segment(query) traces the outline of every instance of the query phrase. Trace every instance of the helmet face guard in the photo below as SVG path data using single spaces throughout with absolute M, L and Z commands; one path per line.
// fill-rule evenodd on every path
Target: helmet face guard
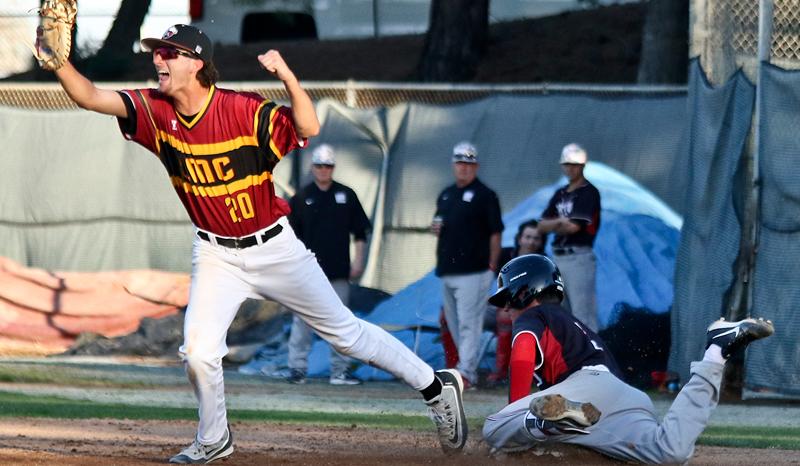
M 564 294 L 564 288 L 560 273 L 556 265 L 548 257 L 536 254 L 529 254 L 513 259 L 503 266 L 498 276 L 498 291 L 489 298 L 489 303 L 497 307 L 504 307 L 508 306 L 515 309 L 526 309 L 532 301 L 546 292 L 554 292 L 562 301 Z

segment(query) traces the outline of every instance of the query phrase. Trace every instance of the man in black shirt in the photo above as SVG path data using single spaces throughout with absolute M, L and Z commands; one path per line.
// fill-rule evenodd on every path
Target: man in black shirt
M 344 304 L 348 306 L 350 279 L 357 279 L 363 273 L 367 232 L 371 225 L 354 191 L 350 188 L 333 180 L 333 173 L 335 165 L 335 154 L 331 146 L 324 144 L 315 149 L 312 156 L 312 172 L 314 179 L 290 200 L 291 210 L 289 221 L 297 236 L 315 255 L 323 271 Z M 287 381 L 298 384 L 304 383 L 308 365 L 307 360 L 311 348 L 312 330 L 294 313 L 289 344 L 288 365 L 291 371 Z M 331 363 L 330 383 L 334 385 L 355 385 L 362 382 L 348 373 L 349 360 L 331 349 Z M 350 259 L 350 235 L 353 234 L 355 257 Z
M 455 183 L 447 188 L 439 195 L 434 220 L 431 226 L 432 232 L 438 236 L 436 275 L 442 279 L 443 302 L 446 321 L 458 349 L 459 359 L 456 368 L 461 374 L 467 387 L 477 384 L 477 370 L 484 316 L 486 309 L 486 297 L 497 269 L 500 252 L 500 239 L 503 227 L 499 202 L 497 194 L 477 179 L 478 161 L 476 148 L 468 142 L 461 142 L 454 147 L 452 158 Z
M 600 225 L 601 204 L 599 190 L 584 177 L 584 168 L 587 161 L 587 153 L 580 145 L 572 143 L 563 148 L 560 161 L 562 170 L 568 179 L 568 184 L 556 191 L 542 215 L 538 228 L 543 234 L 556 233 L 552 246 L 554 258 L 564 278 L 566 293 L 565 307 L 569 309 L 574 316 L 595 332 L 599 331 L 596 307 L 595 290 L 596 260 L 593 250 L 593 244 Z

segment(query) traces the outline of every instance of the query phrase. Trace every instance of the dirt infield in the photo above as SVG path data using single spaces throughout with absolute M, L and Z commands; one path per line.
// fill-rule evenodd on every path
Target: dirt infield
M 235 454 L 223 463 L 228 466 L 264 464 L 308 465 L 398 465 L 421 464 L 451 465 L 496 464 L 512 465 L 535 464 L 620 464 L 585 449 L 561 446 L 557 449 L 544 449 L 496 458 L 489 457 L 487 448 L 479 439 L 479 432 L 473 431 L 463 455 L 445 457 L 440 451 L 432 428 L 430 432 L 370 429 L 356 426 L 319 428 L 304 425 L 240 422 L 231 424 L 236 448 Z M 136 465 L 163 464 L 192 438 L 197 424 L 187 421 L 70 420 L 48 419 L 13 419 L 0 419 L 0 464 L 29 465 L 51 464 L 68 465 Z M 800 464 L 800 453 L 792 451 L 727 448 L 699 446 L 692 465 L 745 465 L 760 464 L 781 465 Z
M 433 425 L 428 429 L 381 429 L 359 425 L 340 427 L 317 427 L 308 424 L 272 423 L 248 420 L 231 423 L 236 452 L 224 465 L 299 464 L 330 465 L 382 465 L 432 464 L 441 465 L 506 464 L 618 464 L 591 451 L 575 447 L 561 446 L 497 458 L 489 457 L 487 446 L 481 442 L 481 422 L 471 423 L 470 437 L 463 455 L 445 457 L 439 448 Z M 190 442 L 196 431 L 196 420 L 173 421 L 89 419 L 0 418 L 0 465 L 122 465 L 163 464 Z M 0 373 L 23 375 L 40 383 L 0 382 L 0 390 L 34 396 L 52 396 L 79 401 L 137 406 L 196 409 L 196 402 L 180 365 L 174 361 L 117 358 L 54 357 L 28 360 L 0 359 Z M 226 370 L 227 408 L 243 412 L 247 410 L 319 412 L 329 419 L 331 415 L 358 413 L 368 415 L 423 415 L 424 407 L 418 395 L 400 382 L 371 382 L 351 387 L 330 386 L 325 379 L 312 379 L 301 387 L 261 376 L 249 376 Z M 716 410 L 710 425 L 796 427 L 800 418 L 800 407 L 793 404 L 724 403 Z M 800 465 L 800 452 L 769 449 L 751 449 L 698 446 L 692 465 Z M 468 418 L 481 419 L 503 407 L 507 396 L 504 389 L 465 392 L 464 398 Z M 658 396 L 653 400 L 661 417 L 671 402 L 671 397 Z M 101 381 L 115 381 L 116 385 L 102 385 Z M 62 381 L 49 384 L 43 380 Z

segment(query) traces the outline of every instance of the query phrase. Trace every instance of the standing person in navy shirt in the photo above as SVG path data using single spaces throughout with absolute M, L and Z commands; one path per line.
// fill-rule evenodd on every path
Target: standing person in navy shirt
M 498 278 L 498 291 L 488 300 L 492 305 L 509 308 L 514 320 L 509 405 L 487 418 L 483 428 L 483 436 L 493 452 L 521 451 L 545 443 L 565 443 L 583 446 L 619 460 L 655 464 L 685 464 L 692 456 L 696 440 L 703 431 L 718 401 L 725 362 L 753 341 L 770 336 L 774 331 L 773 323 L 767 320 L 748 318 L 737 322 L 715 321 L 707 328 L 705 353 L 701 361 L 692 363 L 690 379 L 677 396 L 661 422 L 657 419 L 653 403 L 646 394 L 622 381 L 616 364 L 600 338 L 560 306 L 564 288 L 558 267 L 545 256 L 533 254 L 517 257 L 502 267 Z M 530 394 L 533 379 L 541 390 Z
M 542 215 L 538 228 L 543 234 L 554 233 L 555 237 L 552 246 L 554 259 L 564 277 L 567 303 L 565 307 L 594 332 L 599 330 L 596 307 L 595 289 L 596 261 L 593 246 L 600 225 L 601 203 L 599 190 L 584 177 L 584 168 L 587 161 L 587 153 L 580 145 L 572 143 L 563 148 L 560 160 L 561 167 L 568 180 L 568 184 L 556 191 Z
M 455 183 L 444 189 L 437 199 L 437 206 L 431 231 L 438 236 L 436 274 L 442 281 L 444 311 L 447 325 L 455 341 L 459 357 L 456 368 L 461 374 L 467 387 L 474 386 L 478 383 L 477 369 L 479 361 L 480 339 L 483 328 L 484 315 L 487 308 L 485 300 L 498 267 L 503 226 L 499 201 L 497 195 L 477 178 L 478 160 L 476 147 L 467 141 L 456 145 L 453 150 L 452 161 Z
M 351 188 L 333 180 L 333 174 L 336 162 L 334 149 L 329 145 L 323 143 L 312 152 L 312 174 L 314 179 L 290 200 L 291 210 L 289 221 L 297 236 L 315 255 L 321 267 L 337 294 L 345 305 L 349 307 L 350 281 L 357 279 L 363 274 L 367 234 L 371 225 L 355 193 Z M 307 360 L 312 346 L 312 329 L 294 313 L 288 349 L 289 382 L 297 384 L 305 383 L 308 364 Z M 333 385 L 356 385 L 362 382 L 349 373 L 350 360 L 331 349 L 329 382 Z M 355 255 L 351 262 L 350 253 L 351 234 L 354 240 Z

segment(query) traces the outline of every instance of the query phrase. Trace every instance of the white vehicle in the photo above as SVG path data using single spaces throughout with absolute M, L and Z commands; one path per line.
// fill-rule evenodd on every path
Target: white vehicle
M 189 0 L 189 8 L 192 24 L 204 31 L 216 42 L 224 44 L 234 44 L 270 40 L 309 38 L 330 39 L 361 38 L 424 33 L 428 28 L 431 0 Z M 578 0 L 490 0 L 490 21 L 494 22 L 551 15 L 584 7 Z
M 0 51 L 0 78 L 29 69 L 33 62 L 31 52 L 28 46 L 34 42 L 39 18 L 36 12 L 40 5 L 40 0 L 0 0 L 0 44 L 4 45 Z M 119 9 L 121 0 L 80 0 L 77 18 L 77 40 L 76 47 L 84 54 L 88 55 L 97 51 L 102 45 L 113 23 Z M 140 30 L 141 37 L 160 37 L 169 26 L 178 23 L 186 23 L 190 20 L 188 14 L 189 6 L 187 1 L 165 0 L 153 0 Z M 137 48 L 139 43 L 132 43 L 131 47 Z

